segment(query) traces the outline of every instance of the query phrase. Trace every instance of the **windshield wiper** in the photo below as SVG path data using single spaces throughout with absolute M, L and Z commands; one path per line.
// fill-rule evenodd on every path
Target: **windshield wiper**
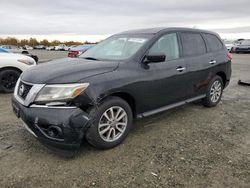
M 101 61 L 99 59 L 92 57 L 83 57 L 85 59 L 90 60 Z

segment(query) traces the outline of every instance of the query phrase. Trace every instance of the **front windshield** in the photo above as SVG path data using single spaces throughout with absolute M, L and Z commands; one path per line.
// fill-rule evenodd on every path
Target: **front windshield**
M 144 43 L 148 40 L 148 35 L 146 38 L 145 36 L 141 37 L 118 36 L 114 36 L 114 37 L 109 38 L 101 42 L 95 46 L 88 50 L 80 56 L 80 58 L 84 58 L 96 60 L 123 60 L 127 59 L 131 57 L 138 51 L 140 47 L 142 47 Z

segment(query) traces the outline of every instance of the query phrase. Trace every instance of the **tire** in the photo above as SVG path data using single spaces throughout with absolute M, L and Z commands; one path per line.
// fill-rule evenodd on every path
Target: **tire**
M 203 105 L 207 107 L 213 107 L 217 105 L 220 101 L 223 93 L 223 81 L 221 77 L 216 75 L 209 83 L 207 89 L 206 93 L 206 97 L 202 100 Z
M 1 91 L 5 93 L 11 93 L 13 92 L 17 81 L 21 73 L 19 71 L 12 69 L 5 69 L 0 72 L 0 91 Z
M 129 132 L 132 126 L 133 120 L 132 110 L 131 109 L 127 102 L 122 99 L 118 97 L 109 97 L 103 101 L 97 108 L 93 108 L 90 110 L 91 124 L 86 133 L 86 138 L 89 143 L 93 146 L 99 149 L 109 149 L 114 147 L 118 145 L 125 139 Z M 121 118 L 118 122 L 115 117 L 113 122 L 108 120 L 108 118 L 111 119 L 111 107 L 113 112 L 113 117 L 118 116 L 117 120 Z
M 21 54 L 25 54 L 26 55 L 30 53 L 26 50 L 24 51 L 22 51 Z

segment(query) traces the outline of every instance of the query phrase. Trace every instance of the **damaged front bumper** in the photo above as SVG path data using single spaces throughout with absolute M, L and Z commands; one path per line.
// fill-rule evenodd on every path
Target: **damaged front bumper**
M 79 148 L 89 124 L 89 119 L 88 114 L 79 108 L 75 107 L 50 107 L 46 106 L 32 105 L 28 107 L 21 104 L 13 96 L 12 100 L 12 104 L 13 110 L 18 118 L 21 118 L 27 126 L 27 129 L 35 135 L 40 142 L 48 147 L 48 148 L 57 150 L 75 150 Z

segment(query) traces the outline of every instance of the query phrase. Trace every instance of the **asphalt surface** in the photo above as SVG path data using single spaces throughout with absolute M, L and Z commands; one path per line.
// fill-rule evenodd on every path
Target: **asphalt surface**
M 28 50 L 28 51 L 30 54 L 38 56 L 39 60 L 40 64 L 41 63 L 53 60 L 54 59 L 58 59 L 67 57 L 68 53 L 68 51 L 55 51 L 39 50 Z
M 65 158 L 52 153 L 43 146 L 29 133 L 22 126 L 21 122 L 12 112 L 10 102 L 11 94 L 0 94 L 0 187 L 95 187 L 250 187 L 250 87 L 237 85 L 238 79 L 250 80 L 250 54 L 234 55 L 232 80 L 229 86 L 224 92 L 222 100 L 216 108 L 206 108 L 198 103 L 188 105 L 178 108 L 134 122 L 134 128 L 124 142 L 119 146 L 113 149 L 104 151 L 95 149 L 87 144 L 83 145 L 75 157 L 71 158 Z M 66 52 L 57 52 L 35 51 L 43 59 L 52 59 L 66 56 Z

